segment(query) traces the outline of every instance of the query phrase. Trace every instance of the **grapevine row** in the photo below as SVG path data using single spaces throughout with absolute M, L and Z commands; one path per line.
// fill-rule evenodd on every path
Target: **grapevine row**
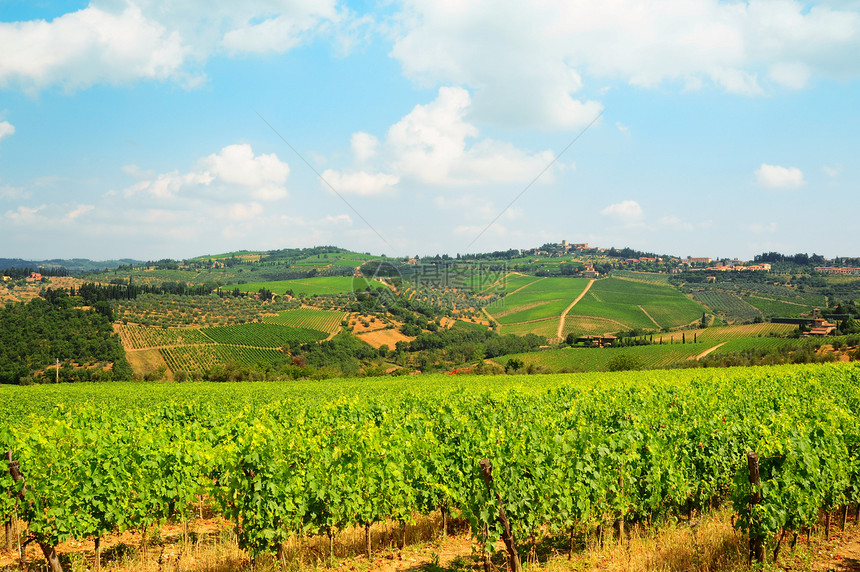
M 565 384 L 540 392 L 419 391 L 406 394 L 360 398 L 331 395 L 331 399 L 290 398 L 272 403 L 225 407 L 216 401 L 194 405 L 170 403 L 158 408 L 60 407 L 21 426 L 0 426 L 0 444 L 18 463 L 26 481 L 26 493 L 3 476 L 2 518 L 15 509 L 28 521 L 36 542 L 51 547 L 68 538 L 94 538 L 113 530 L 142 529 L 183 510 L 196 493 L 211 495 L 223 515 L 235 523 L 240 546 L 254 555 L 277 551 L 290 536 L 322 534 L 388 520 L 408 522 L 418 514 L 459 509 L 470 521 L 475 542 L 491 553 L 505 529 L 499 516 L 502 506 L 520 554 L 534 554 L 541 539 L 599 525 L 650 521 L 665 515 L 686 514 L 732 498 L 739 526 L 753 537 L 768 540 L 816 523 L 820 511 L 860 502 L 860 422 L 854 413 L 860 405 L 860 369 L 855 364 L 812 368 L 698 373 L 678 372 L 622 377 L 603 386 Z M 761 487 L 751 485 L 746 461 L 749 451 L 760 457 Z M 492 482 L 482 477 L 482 459 L 492 467 Z M 757 489 L 762 502 L 749 504 Z

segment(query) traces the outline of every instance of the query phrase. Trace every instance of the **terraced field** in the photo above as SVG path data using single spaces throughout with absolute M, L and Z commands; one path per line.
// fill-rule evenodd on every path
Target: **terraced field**
M 493 309 L 492 314 L 501 324 L 512 324 L 558 317 L 567 307 L 584 289 L 590 280 L 578 278 L 541 278 L 527 283 L 518 290 L 514 290 L 515 286 L 508 286 L 511 293 L 504 297 L 500 306 Z
M 124 348 L 132 350 L 157 347 L 215 343 L 212 339 L 204 334 L 197 328 L 162 328 L 128 324 L 116 326 Z
M 184 346 L 169 348 L 163 348 L 159 350 L 170 370 L 174 372 L 181 371 L 192 373 L 199 373 L 207 370 L 217 364 L 226 364 L 235 363 L 246 366 L 278 362 L 285 360 L 285 354 L 275 349 L 219 345 L 200 345 L 196 346 Z
M 573 324 L 577 323 L 575 318 L 596 318 L 613 321 L 619 325 L 611 331 L 638 329 L 674 328 L 694 322 L 701 317 L 704 308 L 671 287 L 610 277 L 596 281 L 584 298 L 570 311 L 568 320 Z M 578 332 L 572 328 L 566 330 L 577 334 L 590 332 Z
M 694 299 L 700 302 L 709 308 L 715 313 L 723 317 L 727 322 L 742 321 L 746 321 L 763 317 L 762 312 L 735 294 L 719 290 L 705 290 L 705 291 L 693 293 Z
M 746 302 L 757 309 L 766 317 L 798 317 L 804 313 L 810 313 L 813 307 L 804 303 L 777 299 L 761 296 L 752 295 L 746 298 Z
M 523 336 L 532 333 L 549 339 L 555 337 L 559 320 L 557 317 L 531 322 L 516 324 L 506 324 L 501 329 L 501 335 L 511 334 Z
M 668 279 L 670 275 L 663 273 L 639 272 L 624 270 L 616 270 L 612 272 L 613 277 L 642 283 L 666 286 L 670 284 Z
M 281 296 L 288 290 L 292 290 L 295 295 L 303 294 L 308 296 L 319 295 L 331 295 L 348 293 L 357 290 L 364 290 L 368 285 L 374 288 L 385 286 L 376 280 L 368 280 L 363 278 L 343 277 L 322 277 L 316 278 L 262 282 L 258 282 L 227 286 L 226 288 L 238 287 L 241 291 L 255 293 L 262 289 L 266 289 Z
M 695 333 L 698 340 L 704 342 L 716 342 L 727 341 L 745 338 L 750 339 L 758 339 L 775 336 L 787 336 L 795 330 L 796 326 L 789 324 L 777 324 L 766 322 L 755 324 L 746 324 L 712 327 L 701 329 L 658 334 L 667 343 L 671 338 L 673 342 L 680 342 L 683 334 L 689 339 Z M 654 340 L 659 339 L 656 334 Z
M 241 345 L 272 348 L 277 348 L 289 344 L 316 341 L 327 337 L 326 333 L 305 328 L 298 328 L 266 323 L 252 323 L 240 325 L 205 328 L 201 332 L 217 343 L 231 345 Z
M 341 323 L 349 315 L 345 312 L 323 310 L 305 307 L 293 310 L 289 310 L 281 312 L 276 316 L 270 316 L 265 318 L 263 322 L 298 328 L 305 328 L 327 333 L 328 334 L 336 333 L 341 328 Z

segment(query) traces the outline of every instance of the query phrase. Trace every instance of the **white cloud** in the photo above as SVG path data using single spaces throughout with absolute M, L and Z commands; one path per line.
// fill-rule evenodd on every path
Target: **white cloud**
M 65 217 L 69 220 L 73 220 L 77 219 L 81 215 L 93 210 L 96 207 L 93 205 L 79 205 L 68 213 Z
M 252 202 L 247 204 L 237 203 L 230 205 L 227 209 L 227 218 L 236 221 L 248 221 L 258 218 L 263 212 L 263 207 L 258 203 Z
M 277 14 L 259 21 L 256 14 L 235 28 L 228 31 L 224 36 L 222 43 L 229 52 L 262 53 L 283 53 L 296 46 L 308 35 L 317 28 L 321 20 L 337 21 L 339 17 L 334 0 L 317 2 L 300 2 L 282 3 Z
M 766 223 L 753 223 L 747 226 L 747 229 L 754 234 L 775 234 L 778 229 L 778 224 L 775 222 Z
M 353 222 L 350 216 L 346 214 L 341 214 L 339 215 L 327 215 L 321 222 L 332 225 L 336 225 L 351 226 Z
M 15 133 L 15 127 L 7 121 L 0 121 L 0 140 Z
M 731 93 L 754 95 L 765 93 L 773 84 L 799 90 L 813 77 L 858 77 L 860 61 L 851 55 L 860 52 L 860 9 L 856 3 L 807 3 L 791 0 L 750 0 L 746 2 L 725 2 L 717 0 L 574 0 L 547 0 L 537 3 L 519 0 L 501 3 L 488 0 L 465 2 L 440 2 L 436 0 L 406 0 L 391 54 L 399 60 L 406 75 L 422 85 L 456 84 L 466 86 L 475 91 L 475 116 L 507 124 L 528 124 L 556 130 L 585 124 L 601 107 L 580 94 L 589 77 L 615 79 L 646 88 L 673 81 L 689 91 L 714 86 Z
M 822 167 L 823 170 L 826 175 L 831 178 L 835 178 L 841 175 L 844 169 L 841 164 L 838 164 L 830 166 L 826 165 Z
M 30 193 L 26 191 L 22 188 L 14 187 L 6 185 L 0 185 L 0 200 L 14 200 L 25 199 L 30 197 Z
M 104 10 L 93 6 L 63 15 L 50 22 L 39 20 L 22 22 L 0 23 L 0 87 L 18 83 L 26 90 L 34 92 L 57 83 L 68 89 L 84 88 L 97 83 L 115 84 L 137 79 L 152 79 L 161 80 L 180 77 L 187 52 L 178 33 L 145 16 L 137 5 L 128 2 L 121 11 Z
M 631 200 L 624 200 L 622 202 L 610 205 L 602 210 L 601 214 L 607 217 L 623 223 L 634 223 L 642 219 L 643 212 L 638 202 Z
M 284 198 L 288 195 L 284 186 L 290 171 L 288 164 L 279 160 L 275 154 L 261 155 L 255 157 L 251 146 L 247 144 L 237 144 L 224 147 L 218 154 L 213 154 L 203 160 L 202 164 L 212 176 L 224 182 L 254 189 L 253 194 L 256 199 L 271 201 Z
M 46 208 L 46 205 L 42 205 L 34 208 L 33 207 L 21 206 L 12 211 L 7 211 L 5 216 L 13 221 L 17 222 L 30 223 L 34 222 L 38 213 Z
M 755 173 L 756 178 L 759 184 L 764 187 L 778 189 L 786 189 L 797 188 L 805 184 L 803 172 L 798 167 L 785 167 L 763 163 Z
M 479 128 L 465 119 L 472 102 L 467 90 L 455 87 L 439 88 L 438 97 L 431 103 L 417 106 L 387 131 L 386 144 L 395 171 L 415 178 L 424 183 L 435 185 L 483 184 L 495 182 L 525 182 L 540 173 L 554 159 L 550 150 L 530 155 L 508 143 L 486 138 L 477 140 L 470 147 L 469 142 L 479 136 Z
M 143 192 L 160 199 L 172 198 L 182 193 L 196 195 L 205 194 L 211 199 L 233 200 L 236 195 L 248 195 L 260 201 L 276 201 L 286 198 L 288 194 L 285 184 L 290 172 L 289 165 L 281 160 L 274 154 L 265 154 L 255 155 L 249 144 L 237 144 L 227 146 L 201 160 L 197 168 L 185 173 L 174 172 L 151 175 L 134 166 L 122 168 L 124 171 L 135 176 L 150 175 L 123 190 L 122 194 L 127 197 Z
M 674 215 L 668 215 L 660 218 L 658 222 L 662 226 L 677 231 L 682 231 L 691 232 L 695 230 L 695 224 L 685 221 Z
M 139 80 L 176 80 L 189 88 L 198 85 L 205 79 L 198 69 L 208 58 L 219 53 L 231 54 L 284 52 L 319 35 L 354 36 L 353 15 L 347 10 L 338 9 L 336 0 L 278 0 L 254 3 L 194 0 L 166 3 L 155 0 L 94 0 L 85 8 L 64 14 L 50 21 L 38 20 L 0 23 L 0 87 L 16 85 L 33 94 L 51 85 L 59 85 L 68 90 L 83 89 L 96 84 L 121 84 Z M 340 42 L 344 47 L 355 40 Z
M 322 178 L 338 193 L 366 196 L 371 196 L 392 193 L 400 178 L 392 174 L 379 173 L 357 172 L 343 173 L 332 170 L 327 170 L 322 173 Z
M 369 195 L 385 193 L 404 180 L 440 188 L 497 183 L 523 183 L 531 180 L 552 163 L 554 157 L 551 151 L 528 153 L 506 142 L 480 137 L 479 129 L 466 119 L 472 104 L 469 92 L 459 87 L 441 87 L 435 100 L 427 104 L 417 105 L 406 115 L 388 129 L 383 143 L 370 134 L 359 132 L 352 136 L 351 145 L 355 161 L 368 168 L 346 173 L 330 169 L 322 175 L 336 190 L 356 194 Z M 544 174 L 543 181 L 552 180 L 552 170 Z M 374 172 L 370 163 L 380 166 Z M 557 168 L 568 167 L 558 163 Z
M 358 163 L 364 163 L 376 155 L 379 146 L 379 142 L 378 138 L 370 134 L 363 132 L 355 132 L 351 138 L 351 147 L 353 155 Z

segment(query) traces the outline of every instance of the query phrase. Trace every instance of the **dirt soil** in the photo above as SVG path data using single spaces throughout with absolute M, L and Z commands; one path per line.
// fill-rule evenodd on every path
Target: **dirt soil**
M 828 553 L 824 553 L 822 560 L 815 569 L 824 572 L 860 572 L 860 530 L 855 528 L 843 534 L 838 532 L 834 534 L 837 543 L 833 551 Z

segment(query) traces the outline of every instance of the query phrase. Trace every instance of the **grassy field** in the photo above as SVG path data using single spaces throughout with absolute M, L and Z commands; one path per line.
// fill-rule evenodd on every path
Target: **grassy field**
M 613 277 L 648 284 L 667 286 L 670 284 L 668 279 L 670 275 L 663 273 L 639 272 L 624 270 L 615 270 L 612 274 Z
M 671 287 L 610 277 L 596 281 L 584 298 L 571 310 L 569 316 L 599 318 L 616 321 L 620 325 L 611 331 L 642 329 L 672 328 L 688 324 L 700 318 L 704 308 Z
M 506 324 L 502 326 L 500 333 L 504 335 L 511 334 L 523 336 L 527 334 L 535 334 L 549 339 L 557 337 L 556 336 L 559 319 L 555 317 L 532 322 L 515 324 Z
M 492 310 L 493 316 L 503 324 L 511 324 L 560 316 L 565 309 L 584 289 L 589 281 L 581 278 L 541 278 L 527 283 L 524 287 L 516 291 L 509 287 L 509 294 L 503 298 L 502 304 Z

